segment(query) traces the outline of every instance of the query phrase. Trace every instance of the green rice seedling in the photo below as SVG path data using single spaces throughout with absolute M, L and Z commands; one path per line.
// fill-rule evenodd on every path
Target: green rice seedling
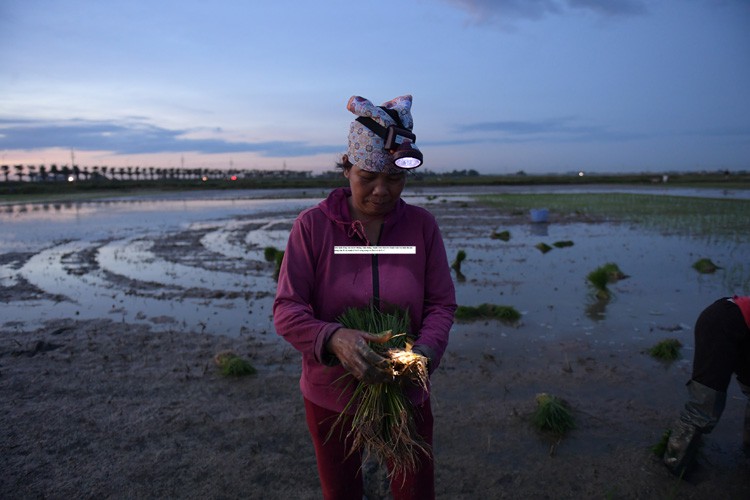
M 619 266 L 615 263 L 609 262 L 611 263 L 607 263 L 602 267 L 607 274 L 609 283 L 612 283 L 628 277 L 620 270 Z
M 521 314 L 517 310 L 511 306 L 498 305 L 494 304 L 483 303 L 478 306 L 458 306 L 455 313 L 456 320 L 469 321 L 479 319 L 495 319 L 510 323 L 516 322 L 521 318 Z
M 281 265 L 282 264 L 285 252 L 280 250 L 275 253 L 274 258 L 274 266 L 273 279 L 278 281 Z
M 270 246 L 264 248 L 264 257 L 267 262 L 270 262 L 275 260 L 276 256 L 279 251 L 277 248 Z
M 692 265 L 695 270 L 702 274 L 710 274 L 721 268 L 714 263 L 713 263 L 711 259 L 707 258 L 701 258 Z
M 655 358 L 664 361 L 674 361 L 680 357 L 680 349 L 683 345 L 676 339 L 671 338 L 660 341 L 648 350 L 649 354 Z
M 547 244 L 542 242 L 543 243 L 539 243 L 534 247 L 536 248 L 544 254 L 552 250 L 552 247 Z
M 569 431 L 575 428 L 575 422 L 570 408 L 567 402 L 555 396 L 545 393 L 541 393 L 536 396 L 537 406 L 531 418 L 532 425 L 539 431 L 549 433 L 557 438 L 561 438 Z
M 510 232 L 508 230 L 504 230 L 499 232 L 493 231 L 490 236 L 493 239 L 498 239 L 502 241 L 506 241 L 506 242 L 510 240 L 511 236 Z
M 589 273 L 587 277 L 588 282 L 594 287 L 596 297 L 600 299 L 606 299 L 610 298 L 610 292 L 608 288 L 609 276 L 607 269 L 602 266 Z
M 457 253 L 456 257 L 451 266 L 453 269 L 460 273 L 461 271 L 461 265 L 464 260 L 465 260 L 466 256 L 466 252 L 463 250 L 459 250 Z
M 239 376 L 252 375 L 256 373 L 256 370 L 250 362 L 238 356 L 233 351 L 224 351 L 215 355 L 214 360 L 221 372 L 225 376 Z
M 607 285 L 628 277 L 620 269 L 618 265 L 610 262 L 591 271 L 587 276 L 588 282 L 594 287 L 596 298 L 602 300 L 606 300 L 611 297 L 611 293 Z
M 666 429 L 663 433 L 659 441 L 653 445 L 652 445 L 650 449 L 657 457 L 662 458 L 666 452 L 668 440 L 671 435 L 671 429 Z
M 557 248 L 561 248 L 570 247 L 574 245 L 573 241 L 568 240 L 564 240 L 562 241 L 558 241 L 554 243 L 553 242 L 553 246 Z
M 428 384 L 427 359 L 409 348 L 413 340 L 408 335 L 410 324 L 408 312 L 397 309 L 392 313 L 386 313 L 372 305 L 361 309 L 349 308 L 337 319 L 343 326 L 368 332 L 389 335 L 389 339 L 383 343 L 371 343 L 371 348 L 383 356 L 388 362 L 396 381 L 392 383 L 370 384 L 358 382 L 350 399 L 332 429 L 340 426 L 349 412 L 353 410 L 351 429 L 346 431 L 352 443 L 349 454 L 361 450 L 368 454 L 372 454 L 382 463 L 391 463 L 391 474 L 414 471 L 418 468 L 422 456 L 429 456 L 429 446 L 416 431 L 412 406 L 398 378 L 405 377 L 426 389 Z

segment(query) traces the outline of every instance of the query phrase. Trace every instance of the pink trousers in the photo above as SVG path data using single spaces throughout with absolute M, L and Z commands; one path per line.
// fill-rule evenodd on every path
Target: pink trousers
M 363 495 L 363 484 L 361 472 L 362 460 L 360 454 L 355 452 L 347 457 L 350 442 L 346 438 L 347 431 L 338 427 L 331 433 L 331 428 L 340 414 L 320 407 L 305 399 L 306 419 L 315 450 L 320 481 L 324 499 L 329 500 L 361 500 Z M 434 464 L 432 454 L 429 459 L 423 457 L 420 469 L 414 473 L 403 475 L 394 475 L 391 479 L 391 490 L 394 500 L 421 499 L 429 500 L 434 499 Z M 433 441 L 433 417 L 429 399 L 425 403 L 415 408 L 415 422 L 418 433 L 431 448 Z M 346 421 L 343 429 L 347 429 L 350 421 Z

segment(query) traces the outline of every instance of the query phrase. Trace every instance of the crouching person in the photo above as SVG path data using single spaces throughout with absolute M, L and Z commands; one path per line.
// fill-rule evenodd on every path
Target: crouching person
M 676 475 L 682 475 L 692 463 L 700 435 L 711 432 L 719 420 L 725 407 L 727 388 L 734 373 L 744 395 L 748 398 L 746 402 L 743 435 L 743 446 L 746 456 L 750 456 L 750 296 L 735 296 L 717 300 L 703 311 L 697 319 L 694 331 L 695 347 L 691 379 L 687 383 L 688 399 L 681 411 L 678 419 L 671 432 L 664 457 L 664 463 Z

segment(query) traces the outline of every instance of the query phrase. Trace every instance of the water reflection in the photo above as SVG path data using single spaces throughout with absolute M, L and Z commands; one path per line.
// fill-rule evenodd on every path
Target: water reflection
M 264 247 L 284 248 L 292 222 L 300 210 L 318 203 L 319 198 L 224 198 L 217 196 L 205 199 L 190 197 L 116 199 L 93 202 L 61 202 L 0 206 L 0 285 L 10 299 L 3 303 L 3 325 L 17 321 L 35 323 L 54 318 L 96 318 L 104 316 L 126 322 L 146 322 L 158 329 L 189 329 L 234 335 L 247 331 L 272 333 L 273 267 L 263 256 Z M 463 249 L 467 256 L 454 276 L 459 304 L 474 306 L 485 303 L 513 306 L 525 315 L 517 333 L 547 340 L 579 335 L 594 336 L 597 340 L 640 341 L 660 324 L 692 324 L 695 314 L 718 296 L 750 289 L 750 265 L 746 260 L 750 248 L 746 234 L 698 239 L 682 234 L 663 234 L 641 227 L 604 223 L 519 223 L 505 227 L 513 236 L 506 241 L 492 238 L 492 228 L 498 228 L 498 217 L 465 200 L 456 205 L 423 191 L 419 197 L 438 219 L 450 259 Z M 612 285 L 616 300 L 593 301 L 586 275 L 606 262 L 616 262 L 631 278 Z M 708 255 L 723 268 L 713 275 L 701 276 L 691 268 L 693 261 Z M 501 342 L 507 325 L 475 325 L 476 329 L 499 332 L 491 342 Z M 542 238 L 552 247 L 544 254 L 535 248 Z M 475 335 L 466 341 L 485 342 Z M 567 247 L 553 242 L 571 242 Z
M 531 223 L 527 225 L 528 234 L 532 236 L 540 236 L 545 237 L 549 235 L 549 223 Z
M 594 321 L 603 321 L 606 317 L 606 309 L 611 299 L 607 298 L 594 297 L 588 304 L 586 307 L 586 316 Z

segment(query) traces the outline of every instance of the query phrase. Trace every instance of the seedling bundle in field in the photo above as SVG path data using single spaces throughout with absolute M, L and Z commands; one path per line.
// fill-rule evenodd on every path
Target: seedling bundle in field
M 456 272 L 460 273 L 461 271 L 461 267 L 462 263 L 466 258 L 466 252 L 463 250 L 458 250 L 458 251 L 454 260 L 451 266 Z
M 711 259 L 707 258 L 701 258 L 693 264 L 693 268 L 697 271 L 702 274 L 710 274 L 721 268 L 715 264 Z
M 545 393 L 541 393 L 536 396 L 536 407 L 531 419 L 532 424 L 538 431 L 550 433 L 554 437 L 558 439 L 562 437 L 569 431 L 575 428 L 575 423 L 569 406 L 567 402 L 555 396 Z
M 264 248 L 264 256 L 265 260 L 269 262 L 274 261 L 274 267 L 273 276 L 274 280 L 278 280 L 280 270 L 283 259 L 285 252 L 274 247 L 270 246 Z
M 587 280 L 594 287 L 596 296 L 599 299 L 606 300 L 610 298 L 611 294 L 607 284 L 616 282 L 627 277 L 620 269 L 618 265 L 614 263 L 608 263 L 590 272 L 587 276 Z
M 506 242 L 510 240 L 511 236 L 510 232 L 508 230 L 498 231 L 494 231 L 490 234 L 491 239 L 498 239 L 502 241 L 506 241 Z
M 507 322 L 516 322 L 521 318 L 521 314 L 516 309 L 511 306 L 500 305 L 484 303 L 477 306 L 458 306 L 454 316 L 458 320 L 469 321 L 479 319 L 496 319 Z
M 673 361 L 679 358 L 682 345 L 677 339 L 666 339 L 659 342 L 649 349 L 649 354 L 655 358 L 664 361 Z
M 214 361 L 224 376 L 239 376 L 252 375 L 256 373 L 255 367 L 248 361 L 238 356 L 232 351 L 223 351 L 218 353 L 214 357 Z

